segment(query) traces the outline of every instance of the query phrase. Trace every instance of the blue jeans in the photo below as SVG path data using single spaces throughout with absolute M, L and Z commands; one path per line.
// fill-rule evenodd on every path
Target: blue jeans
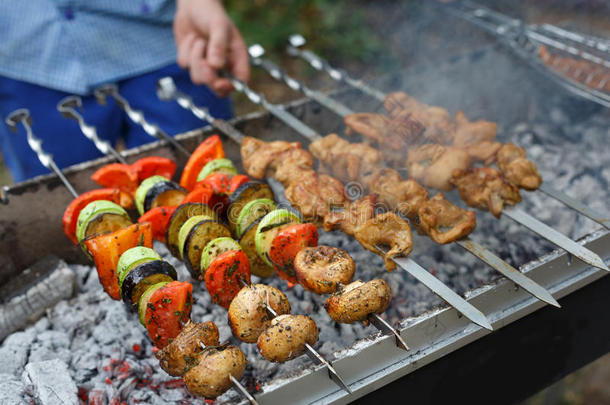
M 76 121 L 63 118 L 57 109 L 57 102 L 70 94 L 0 76 L 0 144 L 4 161 L 16 182 L 50 172 L 39 161 L 36 154 L 28 147 L 24 127 L 18 124 L 18 133 L 13 133 L 3 122 L 7 115 L 18 108 L 29 108 L 33 121 L 32 129 L 35 135 L 43 141 L 42 145 L 44 150 L 52 155 L 59 168 L 103 156 L 81 132 Z M 133 108 L 142 110 L 147 120 L 172 135 L 206 125 L 189 111 L 185 110 L 174 102 L 163 102 L 156 97 L 156 81 L 163 76 L 172 76 L 178 88 L 192 97 L 197 105 L 207 106 L 213 115 L 224 119 L 232 117 L 231 100 L 218 98 L 207 87 L 194 85 L 190 80 L 188 73 L 174 64 L 152 72 L 118 82 L 120 92 Z M 80 111 L 87 123 L 96 127 L 99 136 L 115 144 L 121 137 L 129 148 L 156 140 L 145 133 L 141 127 L 131 122 L 122 110 L 110 98 L 105 106 L 98 105 L 93 95 L 83 97 L 83 109 Z

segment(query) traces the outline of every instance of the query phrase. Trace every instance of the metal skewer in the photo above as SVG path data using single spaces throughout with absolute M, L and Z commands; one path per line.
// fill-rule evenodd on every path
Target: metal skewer
M 554 229 L 543 224 L 539 221 L 520 209 L 514 207 L 509 210 L 504 210 L 510 218 L 521 224 L 592 266 L 606 271 L 610 271 L 601 258 L 595 253 L 573 241 Z M 368 86 L 363 87 L 355 85 L 356 81 L 343 72 L 338 76 L 334 68 L 321 58 L 310 51 L 298 49 L 298 47 L 305 44 L 305 39 L 299 35 L 292 35 L 289 40 L 288 53 L 306 60 L 317 70 L 324 71 L 334 79 L 348 84 L 381 101 L 385 99 L 385 94 Z M 606 227 L 608 220 L 602 215 L 587 207 L 583 209 L 584 203 L 573 204 L 574 200 L 568 197 L 563 193 L 545 185 L 542 191 L 573 209 Z
M 24 127 L 26 131 L 28 144 L 30 147 L 36 154 L 41 164 L 56 174 L 75 198 L 77 198 L 78 194 L 59 168 L 54 161 L 51 155 L 45 152 L 42 148 L 42 141 L 34 135 L 31 126 L 33 122 L 32 118 L 28 109 L 23 108 L 14 111 L 7 116 L 5 121 L 9 127 L 13 132 L 17 132 L 17 124 L 20 122 Z
M 461 241 L 456 241 L 457 244 L 490 266 L 537 298 L 553 306 L 560 307 L 559 304 L 545 288 L 536 283 L 487 249 L 471 240 L 467 240 Z M 342 103 L 337 101 L 318 91 L 310 89 L 295 79 L 289 76 L 272 62 L 261 58 L 265 52 L 264 48 L 257 44 L 249 47 L 248 50 L 253 64 L 264 68 L 271 76 L 277 80 L 283 81 L 290 86 L 290 83 L 295 83 L 290 87 L 297 91 L 300 91 L 309 97 L 319 102 L 333 112 L 342 117 L 349 115 L 355 112 Z
M 94 89 L 94 94 L 99 104 L 104 105 L 106 104 L 106 97 L 111 96 L 115 101 L 125 112 L 130 119 L 135 123 L 142 126 L 142 127 L 146 133 L 158 139 L 167 141 L 170 144 L 177 150 L 187 157 L 190 157 L 190 153 L 177 141 L 156 125 L 151 123 L 146 120 L 142 111 L 133 109 L 127 100 L 125 99 L 119 94 L 117 85 L 112 84 L 107 84 Z
M 95 127 L 86 123 L 82 115 L 76 109 L 82 107 L 82 101 L 81 97 L 73 95 L 64 98 L 57 104 L 57 108 L 63 117 L 76 120 L 83 134 L 94 143 L 97 149 L 104 154 L 110 154 L 117 159 L 120 163 L 127 164 L 126 160 L 114 149 L 110 143 L 99 138 Z
M 17 129 L 16 126 L 20 121 L 26 129 L 28 143 L 31 148 L 37 155 L 42 164 L 46 167 L 55 172 L 67 188 L 76 199 L 79 196 L 71 184 L 56 165 L 53 160 L 51 155 L 45 152 L 42 148 L 42 141 L 34 136 L 31 128 L 32 119 L 28 109 L 18 109 L 9 114 L 6 119 L 7 124 L 14 133 Z M 231 375 L 230 377 L 231 381 L 235 388 L 249 400 L 252 405 L 258 405 L 257 401 L 252 396 L 240 382 Z
M 477 309 L 462 298 L 457 295 L 441 282 L 410 259 L 399 260 L 393 259 L 399 266 L 412 275 L 473 322 L 489 330 L 493 330 L 492 326 L 485 316 Z M 304 136 L 314 138 L 318 136 L 315 131 L 297 119 L 285 110 L 280 108 L 281 114 L 277 114 L 270 109 L 268 110 Z M 233 85 L 238 91 L 244 92 L 249 99 L 254 102 L 261 105 L 270 105 L 278 108 L 274 109 L 276 112 L 279 107 L 266 101 L 262 95 L 257 93 L 252 90 L 244 83 L 233 77 L 229 77 Z M 162 89 L 158 95 L 163 99 L 177 99 L 184 96 L 175 91 L 175 86 L 171 87 L 164 87 L 170 81 L 159 81 L 158 84 Z M 298 122 L 299 126 L 293 126 L 289 123 L 294 121 Z M 302 133 L 298 128 L 302 127 L 307 128 Z M 422 271 L 428 274 L 420 277 Z M 183 101 L 184 106 L 190 104 Z M 448 290 L 456 296 L 448 294 Z

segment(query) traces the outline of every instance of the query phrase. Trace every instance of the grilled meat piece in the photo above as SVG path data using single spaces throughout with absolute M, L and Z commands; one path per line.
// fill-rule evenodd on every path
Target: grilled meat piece
M 269 170 L 273 170 L 273 177 L 280 182 L 286 187 L 292 182 L 296 173 L 312 170 L 314 163 L 313 156 L 306 150 L 299 148 L 294 148 L 281 153 L 269 166 Z
M 534 190 L 538 188 L 542 182 L 542 178 L 538 172 L 535 164 L 527 159 L 525 149 L 512 143 L 505 143 L 499 150 L 497 154 L 497 164 L 504 177 L 511 183 L 527 190 Z
M 318 339 L 318 329 L 314 321 L 306 315 L 292 315 L 288 314 L 278 316 L 271 321 L 271 326 L 264 331 L 258 338 L 257 345 L 259 351 L 264 358 L 272 362 L 284 362 L 298 357 L 304 353 L 306 343 L 312 345 L 316 343 Z
M 184 381 L 187 388 L 194 396 L 203 396 L 210 399 L 214 399 L 223 393 L 231 387 L 230 374 L 238 380 L 243 375 L 246 365 L 246 359 L 242 351 L 238 348 L 234 346 L 228 346 L 224 347 L 212 347 L 205 349 L 195 360 L 197 364 L 184 374 Z
M 331 318 L 337 322 L 344 323 L 352 323 L 360 321 L 365 321 L 369 315 L 374 313 L 379 314 L 383 313 L 389 305 L 392 295 L 389 284 L 384 279 L 375 279 L 365 283 L 360 280 L 355 281 L 347 285 L 327 299 L 325 303 L 325 308 Z
M 289 142 L 281 141 L 265 142 L 252 137 L 244 137 L 241 146 L 241 153 L 242 161 L 245 171 L 252 177 L 259 179 L 269 176 L 267 172 L 268 168 L 280 155 L 289 150 L 294 149 L 301 149 L 300 142 Z
M 431 106 L 422 103 L 403 92 L 397 92 L 388 94 L 384 102 L 384 106 L 392 118 L 398 117 L 404 111 L 410 114 L 410 118 L 422 124 L 425 129 L 422 135 L 427 142 L 443 144 L 450 144 L 453 139 L 453 124 L 449 112 L 441 107 Z
M 436 144 L 427 144 L 408 150 L 407 162 L 409 175 L 426 186 L 440 190 L 446 191 L 452 189 L 451 179 L 453 171 L 457 169 L 465 170 L 471 166 L 472 160 L 469 154 L 463 149 L 451 147 L 447 147 Z
M 464 149 L 469 155 L 473 161 L 481 162 L 486 165 L 488 165 L 495 161 L 497 153 L 502 146 L 503 145 L 499 142 L 482 141 L 482 142 L 464 147 Z
M 381 114 L 371 113 L 354 113 L 356 114 L 351 114 L 344 117 L 344 122 L 348 129 L 345 133 L 349 135 L 354 132 L 362 135 L 366 138 L 370 139 L 378 143 L 383 143 L 383 138 L 385 137 L 390 120 L 389 118 Z
M 285 195 L 292 205 L 300 211 L 304 219 L 316 223 L 321 222 L 323 218 L 331 212 L 331 208 L 336 207 L 342 207 L 347 201 L 342 183 L 334 178 L 324 174 L 319 174 L 312 170 L 299 172 L 298 180 L 293 179 L 285 191 Z
M 591 62 L 584 60 L 579 60 L 554 54 L 548 51 L 547 47 L 543 45 L 539 47 L 539 55 L 544 63 L 551 69 L 578 82 L 582 83 L 591 88 L 607 92 L 610 92 L 610 70 L 604 68 Z
M 194 364 L 194 359 L 205 349 L 200 345 L 209 346 L 219 346 L 219 335 L 218 328 L 213 322 L 198 323 L 190 322 L 186 324 L 178 336 L 169 343 L 169 344 L 155 355 L 159 359 L 161 368 L 169 374 L 173 376 L 181 376 L 187 372 Z
M 231 302 L 228 312 L 228 318 L 231 329 L 235 337 L 247 343 L 252 343 L 256 342 L 260 334 L 270 326 L 271 320 L 267 312 L 266 307 L 267 299 L 270 306 L 279 314 L 285 314 L 290 312 L 290 304 L 284 293 L 273 287 L 262 284 L 254 284 L 254 285 L 242 288 Z
M 432 198 L 426 201 L 418 210 L 419 224 L 420 230 L 426 234 L 437 243 L 444 244 L 463 238 L 472 232 L 476 226 L 475 212 L 460 208 L 445 199 L 443 193 L 438 193 Z
M 494 216 L 499 217 L 505 204 L 513 205 L 521 201 L 521 197 L 518 188 L 504 180 L 500 172 L 494 168 L 487 167 L 473 168 L 467 170 L 455 170 L 452 181 L 458 189 L 462 200 L 472 207 L 483 209 L 488 209 Z
M 357 228 L 354 235 L 364 248 L 373 252 L 379 254 L 380 252 L 377 246 L 389 246 L 390 248 L 384 255 L 385 265 L 387 270 L 391 271 L 395 269 L 396 265 L 391 259 L 397 256 L 407 256 L 412 250 L 412 234 L 411 229 L 406 221 L 394 213 L 388 212 L 377 215 L 368 220 Z
M 363 143 L 351 143 L 341 138 L 335 134 L 330 134 L 323 138 L 315 141 L 310 144 L 309 149 L 313 155 L 321 162 L 320 168 L 320 172 L 330 174 L 344 182 L 354 181 L 359 179 L 363 175 L 380 166 L 381 162 L 381 153 L 376 149 Z
M 321 294 L 326 294 L 335 292 L 340 285 L 348 283 L 351 281 L 355 271 L 355 263 L 349 254 L 345 250 L 334 247 L 321 245 L 314 247 L 308 247 L 301 250 L 296 256 L 294 265 L 297 280 L 306 290 Z
M 456 147 L 464 148 L 484 142 L 493 142 L 497 133 L 497 124 L 489 121 L 480 120 L 471 122 L 461 110 L 458 110 L 454 116 L 454 135 L 452 145 Z
M 340 229 L 348 235 L 353 236 L 357 227 L 375 216 L 376 195 L 368 195 L 352 202 L 347 202 L 344 209 L 340 211 L 333 211 L 324 217 L 324 221 L 323 226 L 326 231 L 337 229 Z
M 370 192 L 377 195 L 377 201 L 388 210 L 392 211 L 396 210 L 410 219 L 415 219 L 417 215 L 417 211 L 419 207 L 428 197 L 427 191 L 418 183 L 411 179 L 405 181 L 395 169 L 378 169 L 362 180 Z

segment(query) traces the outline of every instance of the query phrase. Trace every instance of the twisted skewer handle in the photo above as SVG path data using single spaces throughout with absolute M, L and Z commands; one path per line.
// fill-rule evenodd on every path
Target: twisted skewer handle
M 107 84 L 94 89 L 94 94 L 99 104 L 105 105 L 106 101 L 106 97 L 111 96 L 115 101 L 125 112 L 131 121 L 141 126 L 147 134 L 160 140 L 164 140 L 168 142 L 187 157 L 191 155 L 182 145 L 156 125 L 147 121 L 142 111 L 138 110 L 132 108 L 128 101 L 119 94 L 117 85 L 111 84 Z
M 63 174 L 54 161 L 51 154 L 47 153 L 42 147 L 42 141 L 34 135 L 31 126 L 33 121 L 28 109 L 23 108 L 14 111 L 7 116 L 5 121 L 9 127 L 13 132 L 17 132 L 17 124 L 21 123 L 24 127 L 26 131 L 27 141 L 29 146 L 36 154 L 42 165 L 51 170 L 58 176 L 75 198 L 78 197 L 78 193 L 74 189 L 71 184 Z
M 59 101 L 57 108 L 63 117 L 76 120 L 84 136 L 91 140 L 99 151 L 106 155 L 111 154 L 120 162 L 125 164 L 126 162 L 124 158 L 113 148 L 109 142 L 99 138 L 97 131 L 95 127 L 86 123 L 82 115 L 76 109 L 82 107 L 82 99 L 78 96 L 69 96 Z

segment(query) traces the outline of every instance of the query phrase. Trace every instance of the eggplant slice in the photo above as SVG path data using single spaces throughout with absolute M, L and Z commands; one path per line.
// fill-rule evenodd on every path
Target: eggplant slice
M 203 220 L 192 227 L 185 241 L 183 250 L 184 254 L 183 259 L 193 278 L 200 278 L 201 274 L 201 258 L 203 250 L 208 243 L 214 239 L 221 237 L 231 237 L 231 233 L 226 226 L 214 220 Z
M 229 225 L 232 231 L 235 232 L 237 219 L 239 218 L 239 214 L 245 205 L 252 200 L 261 199 L 266 199 L 275 200 L 273 192 L 270 186 L 266 182 L 258 181 L 250 181 L 237 188 L 229 197 L 229 202 L 228 219 Z
M 170 219 L 166 234 L 167 245 L 173 256 L 180 258 L 179 239 L 178 237 L 180 228 L 191 217 L 201 215 L 207 215 L 217 219 L 216 213 L 207 205 L 202 203 L 187 203 L 179 206 Z
M 149 287 L 158 283 L 167 281 L 169 282 L 177 280 L 177 273 L 173 266 L 167 262 L 162 260 L 156 260 L 144 263 L 130 270 L 123 281 L 121 292 L 122 298 L 129 309 L 135 311 L 141 296 Z

